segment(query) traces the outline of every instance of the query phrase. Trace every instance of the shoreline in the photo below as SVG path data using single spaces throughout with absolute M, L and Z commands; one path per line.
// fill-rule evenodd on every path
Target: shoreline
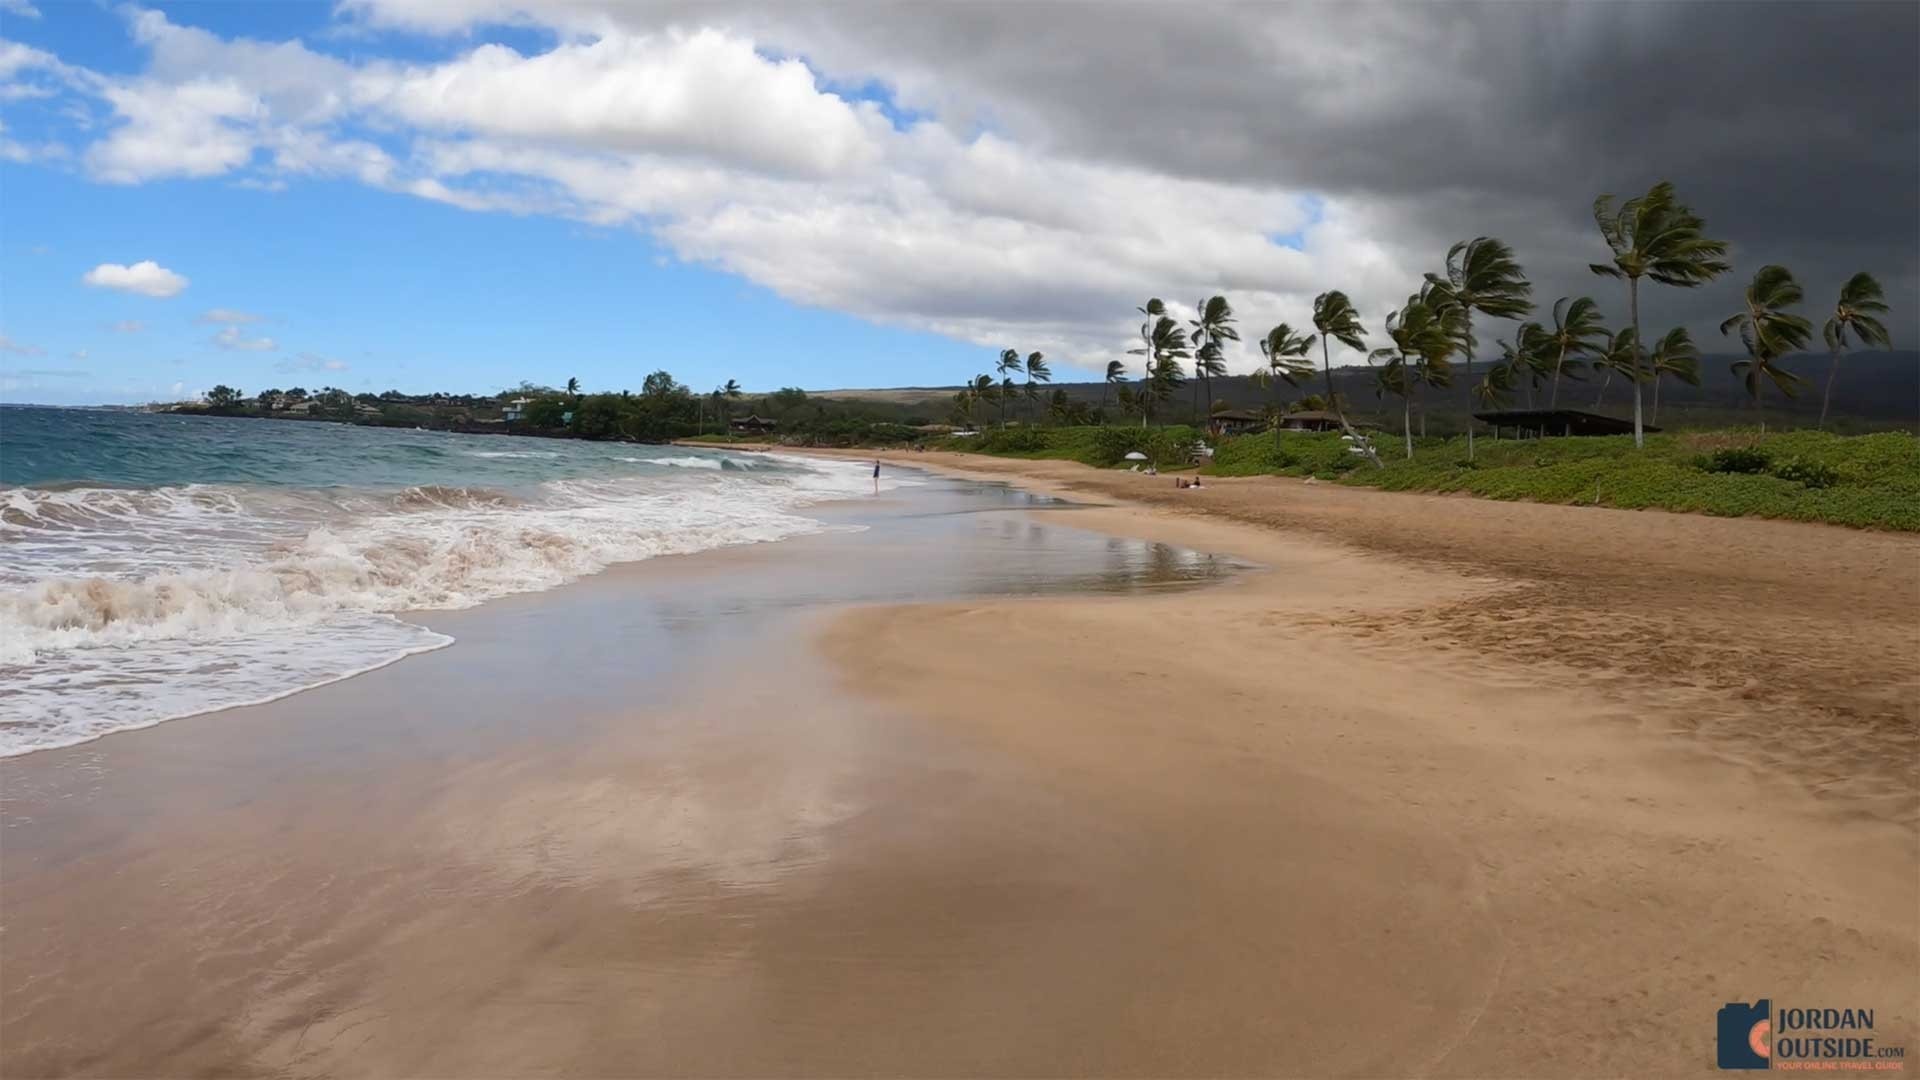
M 1600 567 L 1593 583 L 1528 569 L 1597 534 L 1636 544 L 1653 518 L 1576 530 L 1527 510 L 1489 520 L 1468 500 L 1451 520 L 1390 494 L 1225 481 L 1197 492 L 1059 463 L 993 461 L 963 474 L 1082 503 L 1030 513 L 1013 497 L 944 520 L 945 543 L 899 530 L 937 487 L 898 490 L 867 506 L 896 525 L 624 564 L 574 584 L 448 615 L 458 645 L 256 709 L 186 720 L 0 765 L 12 780 L 70 772 L 82 800 L 13 789 L 8 874 L 7 1074 L 237 1071 L 309 1074 L 1102 1075 L 1666 1075 L 1712 1071 L 1712 1010 L 1756 997 L 1875 1006 L 1887 1044 L 1920 1034 L 1910 973 L 1920 962 L 1912 776 L 1897 767 L 1914 660 L 1824 636 L 1903 607 L 1845 584 L 1780 628 L 1805 650 L 1762 695 L 1730 692 L 1689 665 L 1645 669 L 1684 630 L 1714 624 L 1770 649 L 1765 623 L 1808 600 L 1781 585 L 1813 554 L 1770 528 L 1734 541 L 1775 554 L 1669 587 L 1666 636 L 1588 656 L 1585 645 L 1646 627 L 1630 617 L 1650 585 L 1722 551 L 1688 530 L 1648 568 Z M 1165 545 L 1259 564 L 1203 588 L 1041 589 L 1062 529 L 1105 536 L 1070 549 L 1141 568 Z M 1789 726 L 1804 675 L 1831 647 L 1857 655 L 1849 708 Z M 1000 593 L 906 601 L 856 591 L 877 574 L 917 596 L 941 579 L 930 551 L 951 559 L 956 581 L 1003 580 Z M 1794 772 L 1754 732 L 1763 730 L 1828 773 Z M 1877 551 L 1827 544 L 1824 559 L 1857 572 Z M 914 453 L 883 459 L 952 476 L 953 463 Z M 116 942 L 130 925 L 144 936 L 131 958 Z

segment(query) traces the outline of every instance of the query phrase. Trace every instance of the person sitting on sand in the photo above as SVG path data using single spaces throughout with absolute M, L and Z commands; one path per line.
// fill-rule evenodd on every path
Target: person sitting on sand
M 1183 490 L 1189 486 L 1185 478 L 1183 477 L 1176 477 L 1176 487 Z

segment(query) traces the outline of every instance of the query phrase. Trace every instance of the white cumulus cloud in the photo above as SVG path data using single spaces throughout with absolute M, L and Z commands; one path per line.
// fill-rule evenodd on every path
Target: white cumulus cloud
M 199 317 L 198 322 L 212 324 L 244 324 L 262 321 L 262 316 L 234 309 L 217 308 L 206 311 Z
M 221 348 L 240 351 L 271 351 L 277 348 L 277 344 L 271 337 L 248 338 L 244 337 L 239 327 L 234 325 L 227 325 L 211 340 Z
M 149 259 L 129 265 L 103 263 L 88 271 L 82 278 L 84 284 L 95 287 L 116 289 L 156 298 L 169 298 L 178 294 L 188 287 L 189 279 Z

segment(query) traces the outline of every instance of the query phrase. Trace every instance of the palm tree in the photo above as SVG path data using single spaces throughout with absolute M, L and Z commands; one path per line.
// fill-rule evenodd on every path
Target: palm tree
M 1760 414 L 1763 379 L 1770 379 L 1790 398 L 1795 396 L 1799 377 L 1776 364 L 1789 352 L 1806 347 L 1813 329 L 1808 319 L 1784 310 L 1801 302 L 1804 292 L 1786 267 L 1773 264 L 1761 267 L 1743 294 L 1743 308 L 1721 324 L 1723 336 L 1737 328 L 1749 358 L 1732 363 L 1731 371 L 1743 379 L 1764 432 L 1764 416 Z
M 580 389 L 580 384 L 577 377 L 570 377 L 567 382 L 565 388 L 565 392 L 571 396 L 578 396 Z
M 1524 381 L 1527 392 L 1527 407 L 1534 408 L 1533 392 L 1546 377 L 1549 369 L 1546 357 L 1550 347 L 1548 332 L 1537 322 L 1525 322 L 1519 327 L 1512 343 L 1501 341 L 1502 357 L 1497 367 L 1505 369 L 1505 373 L 1498 381 L 1508 392 Z
M 1021 359 L 1015 349 L 1004 349 L 1000 355 L 995 368 L 996 372 L 1000 377 L 999 397 L 1001 427 L 1006 425 L 1006 405 L 1014 397 L 1012 374 L 1020 373 L 1023 369 Z
M 974 425 L 974 409 L 980 404 L 993 401 L 997 396 L 997 386 L 992 376 L 984 373 L 978 375 L 956 395 L 956 405 L 965 416 L 970 427 Z
M 1403 397 L 1403 427 L 1406 455 L 1411 460 L 1414 452 L 1411 418 L 1415 399 L 1421 386 L 1445 387 L 1451 385 L 1452 373 L 1449 358 L 1456 349 L 1463 326 L 1462 308 L 1439 297 L 1430 287 L 1409 298 L 1405 306 L 1387 317 L 1385 329 L 1393 347 L 1376 350 L 1369 358 L 1386 360 L 1386 370 L 1376 379 L 1379 386 Z
M 1596 371 L 1606 373 L 1596 396 L 1594 408 L 1599 408 L 1613 376 L 1617 374 L 1626 379 L 1636 379 L 1639 374 L 1637 367 L 1638 348 L 1635 331 L 1629 326 L 1611 335 L 1607 342 L 1593 358 L 1591 364 Z
M 1350 348 L 1363 352 L 1365 331 L 1348 297 L 1342 291 L 1335 290 L 1316 295 L 1313 306 L 1313 322 L 1323 348 L 1323 372 L 1329 405 L 1335 410 L 1348 434 L 1354 434 L 1345 419 L 1338 397 L 1334 391 L 1330 373 L 1329 339 L 1338 340 Z
M 1143 348 L 1128 350 L 1133 355 L 1146 355 L 1147 359 L 1141 397 L 1143 428 L 1148 425 L 1153 401 L 1166 399 L 1170 387 L 1176 387 L 1184 377 L 1178 361 L 1190 357 L 1186 333 L 1172 317 L 1161 314 L 1150 326 L 1142 326 Z M 1151 311 L 1160 301 L 1154 299 L 1144 311 Z
M 1466 361 L 1465 375 L 1471 380 L 1475 341 L 1472 334 L 1472 315 L 1476 311 L 1499 318 L 1514 318 L 1532 312 L 1531 287 L 1508 245 L 1499 239 L 1485 236 L 1454 244 L 1447 252 L 1445 278 L 1430 273 L 1425 276 L 1438 295 L 1459 306 L 1462 312 L 1459 342 Z M 1474 424 L 1470 415 L 1467 424 L 1469 461 L 1474 458 Z
M 1531 373 L 1529 369 L 1511 362 L 1505 362 L 1490 366 L 1481 382 L 1471 388 L 1472 397 L 1485 409 L 1492 409 L 1510 402 L 1513 389 L 1521 375 Z M 1507 346 L 1510 353 L 1513 347 Z
M 1685 327 L 1676 327 L 1668 332 L 1655 346 L 1650 358 L 1649 373 L 1654 385 L 1649 425 L 1657 425 L 1662 377 L 1669 376 L 1693 386 L 1701 385 L 1698 364 L 1699 352 Z
M 1025 387 L 1025 396 L 1030 404 L 1037 405 L 1038 400 L 1035 383 L 1050 383 L 1051 373 L 1041 352 L 1035 351 L 1028 355 L 1025 364 L 1025 371 L 1027 379 Z
M 1612 194 L 1599 195 L 1593 206 L 1593 217 L 1613 255 L 1613 264 L 1589 264 L 1594 273 L 1627 281 L 1630 319 L 1634 332 L 1634 446 L 1644 446 L 1640 382 L 1638 283 L 1643 276 L 1662 284 L 1686 288 L 1697 287 L 1731 268 L 1721 258 L 1727 251 L 1727 244 L 1704 237 L 1704 222 L 1677 199 L 1672 183 L 1665 181 L 1655 184 L 1645 195 L 1629 199 L 1615 210 Z
M 1266 364 L 1253 372 L 1255 382 L 1273 386 L 1277 390 L 1274 405 L 1278 409 L 1277 386 L 1281 382 L 1298 389 L 1303 378 L 1310 378 L 1312 371 L 1310 361 L 1305 358 L 1316 338 L 1312 335 L 1304 335 L 1294 332 L 1289 324 L 1282 323 L 1273 327 L 1258 344 Z
M 1236 322 L 1232 307 L 1224 296 L 1216 295 L 1196 304 L 1198 319 L 1188 321 L 1192 331 L 1191 338 L 1196 350 L 1196 371 L 1205 386 L 1209 417 L 1212 411 L 1211 378 L 1225 374 L 1226 370 L 1221 342 L 1241 340 L 1233 324 Z
M 1877 317 L 1889 310 L 1883 299 L 1882 287 L 1870 273 L 1860 272 L 1853 275 L 1843 287 L 1833 313 L 1824 324 L 1823 337 L 1832 354 L 1829 376 L 1825 383 L 1819 425 L 1823 430 L 1828 413 L 1831 392 L 1850 333 L 1864 345 L 1890 346 L 1888 331 Z
M 1105 407 L 1107 400 L 1109 388 L 1120 382 L 1125 377 L 1125 366 L 1122 361 L 1112 360 L 1107 363 L 1101 401 L 1101 408 Z
M 1594 354 L 1610 336 L 1601 322 L 1600 312 L 1592 298 L 1584 297 L 1575 298 L 1561 297 L 1553 306 L 1554 326 L 1545 339 L 1545 345 L 1555 353 L 1551 381 L 1549 409 L 1557 408 L 1557 396 L 1560 379 L 1570 360 L 1576 371 L 1582 362 L 1577 357 Z

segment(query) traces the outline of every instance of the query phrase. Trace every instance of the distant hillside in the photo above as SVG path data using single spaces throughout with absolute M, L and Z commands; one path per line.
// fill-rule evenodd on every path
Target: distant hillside
M 1920 424 L 1920 351 L 1862 351 L 1846 355 L 1834 390 L 1829 427 L 1843 431 L 1913 429 Z M 1662 381 L 1659 422 L 1662 427 L 1712 426 L 1753 422 L 1743 383 L 1729 371 L 1738 354 L 1703 356 L 1700 388 L 1669 380 Z M 1770 385 L 1763 400 L 1769 424 L 1810 427 L 1817 419 L 1830 357 L 1810 353 L 1791 356 L 1782 366 L 1805 379 L 1797 399 L 1789 400 Z M 1398 398 L 1378 399 L 1372 369 L 1356 366 L 1333 369 L 1333 382 L 1355 413 L 1397 427 L 1399 412 Z M 819 397 L 920 408 L 915 411 L 944 413 L 956 386 L 823 391 Z M 1562 381 L 1559 405 L 1630 418 L 1631 387 L 1616 377 L 1596 409 L 1599 381 Z M 1456 386 L 1427 396 L 1430 431 L 1452 430 L 1470 405 L 1469 382 L 1456 368 Z M 1246 375 L 1213 380 L 1213 397 L 1237 406 L 1259 407 L 1271 400 L 1277 390 L 1259 387 Z M 1073 401 L 1112 402 L 1112 391 L 1099 382 L 1060 382 L 1050 386 L 1065 389 Z M 1194 386 L 1190 381 L 1170 408 L 1167 420 L 1188 417 L 1194 408 Z M 1317 375 L 1298 390 L 1279 385 L 1277 391 L 1284 401 L 1322 392 L 1323 380 Z M 1535 395 L 1535 405 L 1546 406 L 1547 392 L 1544 387 Z M 1515 407 L 1526 407 L 1525 391 L 1515 395 Z M 1474 382 L 1485 368 L 1485 360 L 1476 364 Z

